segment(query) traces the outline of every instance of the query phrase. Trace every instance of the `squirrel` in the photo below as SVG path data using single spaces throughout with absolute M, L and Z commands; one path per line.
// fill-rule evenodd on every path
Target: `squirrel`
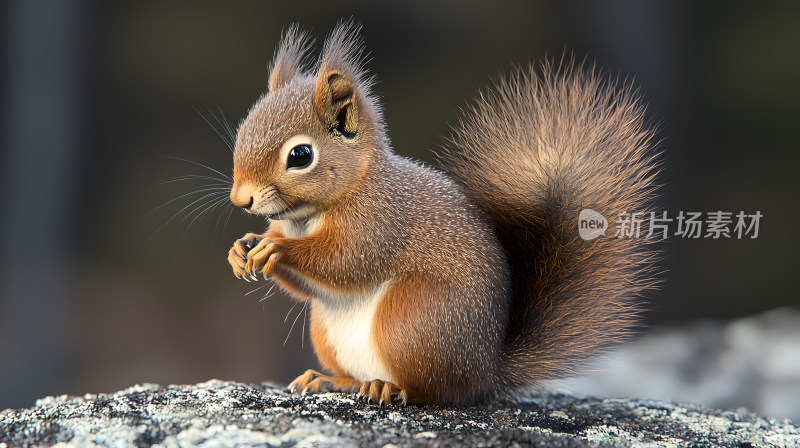
M 309 369 L 290 384 L 291 392 L 346 391 L 374 403 L 473 404 L 503 397 L 513 398 L 548 379 L 574 374 L 586 359 L 627 336 L 638 322 L 643 294 L 657 287 L 654 261 L 658 253 L 646 239 L 603 237 L 588 242 L 578 237 L 579 210 L 590 207 L 605 216 L 646 209 L 656 197 L 659 154 L 638 91 L 570 61 L 518 67 L 462 111 L 459 121 L 436 158 L 447 173 L 394 154 L 372 77 L 365 69 L 360 24 L 342 20 L 328 35 L 316 63 L 309 62 L 310 38 L 296 24 L 285 30 L 270 67 L 267 92 L 258 99 L 238 128 L 233 157 L 232 203 L 248 212 L 268 218 L 267 231 L 238 238 L 227 257 L 236 277 L 255 281 L 257 273 L 271 279 L 296 300 L 310 302 L 310 337 L 319 362 L 328 374 Z

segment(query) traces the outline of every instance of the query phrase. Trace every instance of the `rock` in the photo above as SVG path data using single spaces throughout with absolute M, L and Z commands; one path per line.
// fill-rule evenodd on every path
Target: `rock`
M 504 403 L 473 407 L 403 406 L 393 405 L 380 407 L 355 401 L 355 395 L 332 393 L 310 396 L 290 395 L 283 389 L 269 384 L 253 385 L 213 380 L 192 386 L 159 386 L 151 384 L 132 387 L 117 393 L 40 399 L 31 409 L 7 410 L 0 413 L 0 447 L 56 445 L 60 447 L 87 446 L 239 447 L 246 446 L 438 446 L 523 446 L 537 444 L 560 447 L 660 446 L 793 447 L 800 445 L 800 430 L 789 422 L 765 418 L 740 410 L 735 412 L 705 409 L 696 405 L 647 400 L 581 398 L 565 395 L 534 395 L 514 404 Z
M 702 321 L 684 325 L 678 328 L 657 327 L 640 336 L 637 340 L 620 345 L 586 368 L 588 375 L 548 384 L 548 389 L 554 389 L 573 394 L 586 394 L 621 397 L 647 397 L 665 400 L 691 401 L 707 407 L 720 408 L 736 408 L 743 407 L 763 415 L 800 421 L 800 310 L 784 308 L 729 322 Z

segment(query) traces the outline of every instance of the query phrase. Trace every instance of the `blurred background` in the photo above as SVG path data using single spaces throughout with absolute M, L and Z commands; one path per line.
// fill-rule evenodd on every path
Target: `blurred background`
M 649 106 L 649 118 L 660 123 L 666 162 L 662 210 L 762 212 L 760 236 L 753 240 L 667 239 L 664 289 L 652 299 L 647 325 L 638 341 L 671 341 L 664 332 L 678 331 L 683 348 L 708 347 L 709 333 L 689 332 L 702 322 L 719 329 L 715 351 L 729 350 L 733 343 L 723 335 L 728 321 L 772 310 L 772 340 L 741 330 L 733 340 L 755 347 L 786 346 L 779 357 L 800 358 L 797 278 L 800 152 L 796 144 L 800 97 L 800 5 L 686 2 L 547 3 L 499 0 L 389 3 L 367 2 L 166 2 L 10 1 L 2 3 L 1 89 L 0 324 L 0 409 L 31 406 L 39 396 L 114 391 L 139 382 L 194 383 L 212 378 L 285 383 L 316 364 L 301 309 L 279 293 L 261 301 L 268 288 L 234 279 L 225 259 L 231 243 L 246 231 L 262 232 L 264 221 L 219 206 L 198 217 L 203 181 L 166 181 L 188 175 L 217 175 L 198 164 L 229 174 L 231 153 L 215 132 L 224 132 L 223 119 L 234 128 L 266 86 L 267 68 L 282 29 L 295 20 L 321 38 L 340 18 L 352 16 L 362 22 L 372 71 L 377 74 L 391 136 L 397 153 L 427 161 L 466 99 L 517 64 L 570 53 L 592 60 L 611 74 L 634 78 Z M 710 404 L 782 413 L 752 397 L 752 383 L 720 382 L 730 400 Z M 664 388 L 664 380 L 640 374 L 635 395 L 694 400 L 693 394 Z M 798 393 L 798 366 L 779 394 Z M 649 357 L 668 361 L 670 352 L 656 345 Z M 691 381 L 696 371 L 676 368 L 675 376 Z M 606 390 L 595 384 L 588 391 L 602 395 Z M 774 326 L 775 313 L 785 317 Z

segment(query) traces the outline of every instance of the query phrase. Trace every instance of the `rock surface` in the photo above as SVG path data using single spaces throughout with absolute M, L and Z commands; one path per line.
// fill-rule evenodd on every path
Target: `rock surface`
M 539 443 L 559 447 L 667 446 L 800 447 L 800 430 L 787 420 L 777 421 L 741 411 L 722 411 L 705 409 L 695 405 L 643 400 L 579 398 L 565 395 L 535 395 L 519 403 L 460 408 L 427 406 L 377 406 L 356 401 L 354 395 L 329 393 L 313 396 L 296 396 L 270 384 L 253 385 L 213 380 L 199 385 L 161 387 L 150 384 L 135 386 L 113 394 L 87 395 L 83 397 L 46 397 L 29 409 L 7 410 L 0 413 L 0 447 L 57 445 L 61 447 L 82 446 L 197 446 L 212 447 L 275 446 L 525 446 Z
M 728 322 L 702 321 L 675 327 L 654 327 L 634 341 L 622 344 L 585 368 L 586 376 L 564 380 L 548 384 L 548 388 L 571 393 L 621 397 L 643 397 L 693 402 L 711 408 L 735 408 L 744 407 L 758 414 L 800 421 L 800 309 L 783 308 Z

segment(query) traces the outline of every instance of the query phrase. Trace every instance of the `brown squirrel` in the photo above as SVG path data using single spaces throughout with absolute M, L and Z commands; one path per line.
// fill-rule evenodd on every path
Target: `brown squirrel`
M 607 216 L 645 209 L 654 197 L 657 155 L 638 95 L 627 83 L 621 86 L 575 64 L 542 64 L 540 70 L 519 68 L 466 110 L 438 158 L 448 175 L 393 153 L 372 79 L 364 70 L 359 26 L 343 21 L 328 36 L 316 65 L 310 67 L 305 56 L 310 46 L 307 35 L 293 25 L 284 35 L 271 66 L 267 90 L 239 126 L 234 154 L 232 202 L 246 211 L 268 217 L 268 230 L 262 234 L 248 234 L 236 241 L 227 258 L 237 277 L 254 280 L 259 272 L 300 301 L 311 301 L 310 334 L 318 359 L 330 376 L 309 369 L 290 384 L 291 391 L 316 392 L 323 390 L 357 391 L 361 397 L 378 402 L 469 404 L 497 397 L 508 397 L 545 379 L 571 374 L 586 359 L 626 335 L 637 320 L 637 299 L 657 283 L 652 270 L 655 251 L 644 239 L 606 237 L 584 242 L 578 235 L 578 211 L 589 207 Z

